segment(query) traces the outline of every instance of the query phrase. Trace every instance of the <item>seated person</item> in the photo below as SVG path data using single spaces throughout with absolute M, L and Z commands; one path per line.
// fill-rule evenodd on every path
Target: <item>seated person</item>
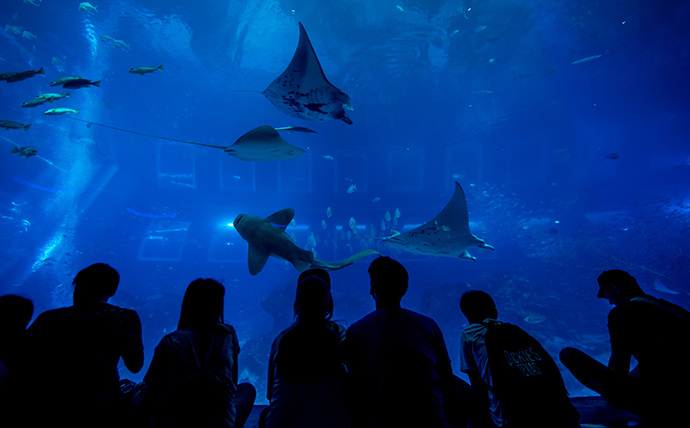
M 490 295 L 482 291 L 471 290 L 464 293 L 461 299 L 460 306 L 470 325 L 462 331 L 460 347 L 461 355 L 461 370 L 468 374 L 472 386 L 484 409 L 486 415 L 490 414 L 492 423 L 487 423 L 488 418 L 481 419 L 481 426 L 520 428 L 543 428 L 578 427 L 579 414 L 571 404 L 559 370 L 552 358 L 534 338 L 517 326 L 497 321 L 498 313 L 493 300 Z
M 120 278 L 118 272 L 107 264 L 96 263 L 80 271 L 74 279 L 73 306 L 46 311 L 39 315 L 27 331 L 31 354 L 27 385 L 32 389 L 26 399 L 30 403 L 38 403 L 36 397 L 40 394 L 40 406 L 27 412 L 27 417 L 32 416 L 44 420 L 36 422 L 32 426 L 56 426 L 66 424 L 72 427 L 91 426 L 116 426 L 121 404 L 118 369 L 118 363 L 121 356 L 128 370 L 136 374 L 142 367 L 144 360 L 140 318 L 136 312 L 108 304 L 108 300 L 116 293 Z
M 330 277 L 326 271 L 319 269 L 311 269 L 304 272 L 299 276 L 294 307 L 295 322 L 276 337 L 271 348 L 268 373 L 267 394 L 270 404 L 266 412 L 265 428 L 349 428 L 350 424 L 345 408 L 343 381 L 346 374 L 340 350 L 340 344 L 345 336 L 345 328 L 331 321 L 333 310 L 333 303 L 330 288 Z
M 26 329 L 33 314 L 34 306 L 31 300 L 23 297 L 8 294 L 0 297 L 0 426 L 4 426 L 10 413 L 14 412 L 16 405 L 15 400 L 18 386 L 15 381 L 22 378 L 22 372 L 27 355 Z
M 398 262 L 388 257 L 379 257 L 372 262 L 368 270 L 370 277 L 370 292 L 377 309 L 351 325 L 347 330 L 345 343 L 346 363 L 352 375 L 351 405 L 348 410 L 353 426 L 375 428 L 442 428 L 464 426 L 465 422 L 458 414 L 459 398 L 452 371 L 451 364 L 441 330 L 433 319 L 401 307 L 401 300 L 407 291 L 409 278 L 406 269 Z
M 645 421 L 662 426 L 683 426 L 687 421 L 685 407 L 690 400 L 690 366 L 687 361 L 688 341 L 690 334 L 690 313 L 681 307 L 645 294 L 633 276 L 623 270 L 607 270 L 598 277 L 599 290 L 597 297 L 607 299 L 613 307 L 608 316 L 611 351 L 608 367 L 575 348 L 564 348 L 560 354 L 561 361 L 583 385 L 602 395 L 606 400 L 639 416 Z M 634 371 L 630 371 L 631 356 L 639 363 Z
M 240 349 L 235 329 L 223 321 L 225 287 L 213 279 L 198 279 L 189 284 L 184 296 L 177 330 L 165 336 L 157 346 L 149 368 L 144 379 L 146 386 L 137 410 L 139 418 L 145 421 L 152 417 L 157 428 L 172 427 L 207 427 L 242 428 L 251 411 L 256 393 L 254 387 L 247 383 L 238 384 L 238 356 Z

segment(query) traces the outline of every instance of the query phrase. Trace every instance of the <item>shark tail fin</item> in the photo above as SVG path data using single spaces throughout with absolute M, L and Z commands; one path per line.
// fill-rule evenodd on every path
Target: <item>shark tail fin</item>
M 11 153 L 12 154 L 20 152 L 20 149 L 19 151 L 18 147 L 15 146 L 12 150 Z
M 313 262 L 311 267 L 316 268 L 320 268 L 329 271 L 338 270 L 349 266 L 358 260 L 367 256 L 372 255 L 380 255 L 380 253 L 372 249 L 368 249 L 356 253 L 350 257 L 346 259 L 341 261 L 331 262 L 321 260 L 314 258 Z

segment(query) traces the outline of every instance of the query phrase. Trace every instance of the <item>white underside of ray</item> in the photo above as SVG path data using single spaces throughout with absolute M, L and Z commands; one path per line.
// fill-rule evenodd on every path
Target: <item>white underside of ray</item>
M 442 257 L 457 257 L 475 260 L 466 250 L 475 246 L 491 250 L 495 250 L 482 239 L 477 237 L 470 232 L 468 211 L 464 191 L 456 181 L 455 193 L 447 205 L 435 218 L 421 226 L 407 232 L 383 238 L 384 242 L 399 250 L 418 254 Z

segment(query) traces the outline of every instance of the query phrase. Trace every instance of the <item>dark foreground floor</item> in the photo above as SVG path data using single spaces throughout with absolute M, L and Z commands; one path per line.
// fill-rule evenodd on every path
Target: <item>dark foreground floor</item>
M 583 428 L 602 428 L 625 427 L 638 427 L 642 428 L 646 427 L 637 417 L 625 410 L 614 408 L 600 397 L 575 397 L 571 400 L 581 415 L 580 422 Z M 251 414 L 244 428 L 258 428 L 259 413 L 267 406 L 254 406 Z M 675 427 L 664 427 L 667 428 L 677 428 Z

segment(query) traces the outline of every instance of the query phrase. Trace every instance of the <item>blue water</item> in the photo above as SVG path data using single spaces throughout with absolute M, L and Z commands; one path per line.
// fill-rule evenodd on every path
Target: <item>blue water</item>
M 248 275 L 247 245 L 229 224 L 240 212 L 265 217 L 284 208 L 295 208 L 295 225 L 286 228 L 298 245 L 329 261 L 345 259 L 357 251 L 371 247 L 404 263 L 412 280 L 402 306 L 433 316 L 442 328 L 458 375 L 458 335 L 466 322 L 458 307 L 459 296 L 470 287 L 490 291 L 497 303 L 501 319 L 518 324 L 539 339 L 554 356 L 563 346 L 576 345 L 604 362 L 608 357 L 607 302 L 596 299 L 596 276 L 605 269 L 621 268 L 635 276 L 645 291 L 689 308 L 690 243 L 690 86 L 690 2 L 499 1 L 205 1 L 94 1 L 95 14 L 78 10 L 78 2 L 35 0 L 38 6 L 16 0 L 3 6 L 0 20 L 0 72 L 44 69 L 46 73 L 17 83 L 0 83 L 0 118 L 33 125 L 28 131 L 0 129 L 0 291 L 33 298 L 37 312 L 71 304 L 71 280 L 80 269 L 96 262 L 109 263 L 121 273 L 121 284 L 111 303 L 137 310 L 143 322 L 147 364 L 160 337 L 176 328 L 183 291 L 198 276 L 223 280 L 227 289 L 225 319 L 236 327 L 242 346 L 239 373 L 264 395 L 267 355 L 274 336 L 290 322 L 297 270 L 273 258 L 258 276 Z M 298 22 L 303 22 L 328 79 L 353 99 L 352 126 L 341 121 L 311 122 L 286 116 L 260 94 L 233 90 L 263 90 L 287 67 L 299 39 Z M 497 249 L 493 252 L 472 247 L 476 261 L 397 253 L 377 238 L 432 220 L 452 197 L 455 180 L 465 189 L 473 232 Z M 299 159 L 264 163 L 245 163 L 218 150 L 123 132 L 117 129 L 226 147 L 249 130 L 261 126 L 308 126 L 318 134 L 281 134 L 289 143 L 309 151 Z M 332 274 L 336 318 L 349 324 L 373 309 L 367 269 L 371 256 Z M 71 90 L 71 97 L 30 109 L 19 106 L 42 92 L 67 92 L 48 83 L 66 75 L 101 81 L 100 87 Z M 79 108 L 79 119 L 112 127 L 92 126 L 65 116 L 44 116 L 42 111 L 55 107 Z M 39 156 L 28 159 L 9 154 L 14 145 L 37 147 Z M 165 70 L 143 76 L 127 73 L 131 67 L 163 65 Z M 399 225 L 380 228 L 386 211 L 400 210 Z M 588 394 L 565 372 L 566 384 L 573 395 Z M 355 217 L 360 238 L 348 236 L 350 218 Z M 129 48 L 99 40 L 103 34 L 125 42 Z M 119 375 L 139 381 L 146 371 L 131 375 L 123 366 Z

